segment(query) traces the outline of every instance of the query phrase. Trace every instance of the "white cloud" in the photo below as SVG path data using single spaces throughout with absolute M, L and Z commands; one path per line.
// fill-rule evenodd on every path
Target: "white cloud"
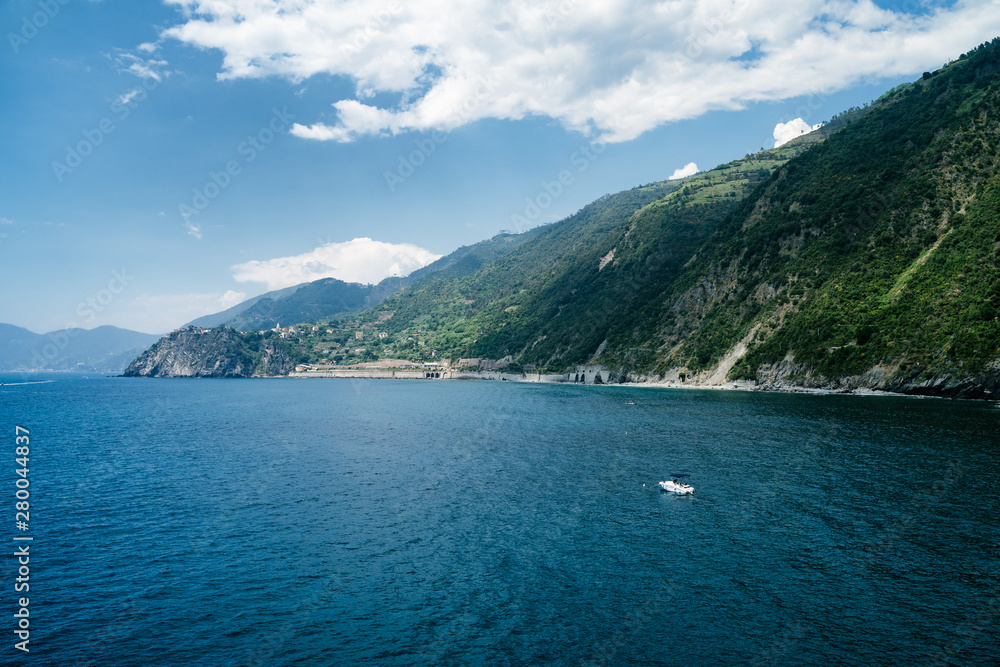
M 675 180 L 696 174 L 700 171 L 695 162 L 690 162 L 683 167 L 675 170 L 668 180 Z
M 307 253 L 301 255 L 264 260 L 256 260 L 233 266 L 234 278 L 240 282 L 263 282 L 272 290 L 330 277 L 349 282 L 376 283 L 387 277 L 396 275 L 405 276 L 441 257 L 412 244 L 393 244 L 376 241 L 369 238 L 357 238 L 348 242 L 324 244 Z
M 239 304 L 248 297 L 245 293 L 232 290 L 227 290 L 220 299 L 221 310 L 225 310 Z
M 809 125 L 801 118 L 797 118 L 786 123 L 779 123 L 774 127 L 773 136 L 775 141 L 774 148 L 778 147 L 798 137 L 820 128 L 822 124 Z
M 203 238 L 203 234 L 200 226 L 193 224 L 185 215 L 184 225 L 187 230 L 187 233 L 192 236 L 199 240 Z
M 567 128 L 601 136 L 605 141 L 626 141 L 663 123 L 695 117 L 709 110 L 742 108 L 752 103 L 834 91 L 868 77 L 909 75 L 936 67 L 1000 33 L 1000 10 L 997 0 L 959 0 L 947 7 L 933 6 L 921 16 L 880 9 L 870 0 L 754 0 L 608 0 L 598 3 L 570 0 L 426 0 L 415 4 L 396 0 L 226 0 L 165 0 L 183 10 L 184 21 L 161 34 L 197 47 L 223 51 L 221 79 L 281 76 L 297 82 L 319 74 L 343 75 L 356 83 L 356 99 L 331 100 L 335 118 L 314 118 L 295 126 L 293 133 L 308 139 L 348 141 L 361 137 L 435 128 L 450 129 L 481 118 L 521 119 L 535 114 L 554 118 Z M 373 93 L 393 93 L 398 101 L 385 107 L 367 103 Z
M 116 101 L 119 107 L 127 105 L 137 96 L 144 92 L 144 90 L 140 88 L 137 88 L 119 96 Z
M 12 225 L 16 223 L 12 220 L 6 218 L 0 217 L 0 225 Z
M 114 60 L 118 67 L 120 72 L 132 74 L 140 78 L 151 78 L 158 83 L 171 74 L 165 69 L 168 64 L 165 60 L 148 59 L 120 50 L 116 50 Z M 137 50 L 149 53 L 150 44 L 141 44 Z

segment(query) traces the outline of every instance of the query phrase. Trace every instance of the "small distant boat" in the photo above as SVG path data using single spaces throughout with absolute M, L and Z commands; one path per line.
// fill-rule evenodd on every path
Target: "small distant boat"
M 684 473 L 671 474 L 671 480 L 658 482 L 662 490 L 672 492 L 678 494 L 693 494 L 694 487 L 683 482 L 691 475 Z

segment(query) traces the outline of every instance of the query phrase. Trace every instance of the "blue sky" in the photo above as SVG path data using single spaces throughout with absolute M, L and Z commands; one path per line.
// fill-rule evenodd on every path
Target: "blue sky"
M 939 65 L 1000 33 L 1000 2 L 926 2 L 679 0 L 669 3 L 612 1 L 428 0 L 412 7 L 395 0 L 263 0 L 132 2 L 109 0 L 13 0 L 3 4 L 0 77 L 3 87 L 0 183 L 0 320 L 41 332 L 69 326 L 93 327 L 107 323 L 157 334 L 275 287 L 329 275 L 368 282 L 416 268 L 443 254 L 506 230 L 558 220 L 603 194 L 662 179 L 693 161 L 702 170 L 773 144 L 775 125 L 798 118 L 812 125 Z M 527 203 L 535 200 L 567 169 L 573 180 L 536 213 Z

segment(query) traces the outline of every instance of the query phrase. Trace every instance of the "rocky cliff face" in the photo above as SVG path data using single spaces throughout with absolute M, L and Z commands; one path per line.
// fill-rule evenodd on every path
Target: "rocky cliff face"
M 971 398 L 990 398 L 997 392 L 1000 358 L 1000 127 L 1000 39 L 892 94 L 885 103 L 775 171 L 771 179 L 728 217 L 697 251 L 686 270 L 646 312 L 657 319 L 644 330 L 641 319 L 627 337 L 610 335 L 605 352 L 594 361 L 665 378 L 682 374 L 709 386 L 737 380 L 772 388 L 864 389 Z M 640 366 L 621 349 L 649 348 L 652 361 Z
M 288 375 L 294 369 L 298 359 L 298 351 L 268 332 L 254 335 L 243 335 L 230 328 L 207 330 L 189 328 L 170 333 L 161 339 L 129 365 L 123 375 L 129 377 L 187 377 L 238 378 Z
M 877 366 L 857 375 L 829 378 L 815 373 L 789 359 L 781 363 L 762 366 L 758 371 L 758 388 L 780 390 L 800 387 L 848 392 L 864 389 L 914 395 L 956 398 L 997 400 L 1000 396 L 1000 363 L 994 363 L 975 373 L 969 373 L 955 367 L 949 371 L 930 372 L 919 367 Z

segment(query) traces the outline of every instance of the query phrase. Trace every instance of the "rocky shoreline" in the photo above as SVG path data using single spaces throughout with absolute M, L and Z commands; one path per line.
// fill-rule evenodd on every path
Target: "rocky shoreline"
M 405 368 L 380 367 L 298 368 L 292 355 L 280 339 L 261 335 L 249 337 L 229 329 L 205 330 L 191 328 L 169 333 L 131 363 L 123 373 L 124 377 L 289 378 L 472 380 L 699 389 L 841 394 L 925 396 L 1000 401 L 1000 362 L 996 362 L 975 373 L 963 373 L 956 370 L 932 374 L 920 367 L 877 366 L 859 375 L 827 379 L 789 358 L 779 363 L 761 367 L 755 380 L 725 380 L 738 354 L 731 355 L 714 367 L 696 374 L 680 367 L 655 376 L 634 373 L 627 369 L 592 364 L 578 365 L 563 373 L 555 374 L 462 368 L 452 368 L 446 364 L 411 365 Z
M 625 383 L 629 384 L 708 389 L 738 389 L 748 391 L 768 391 L 794 393 L 915 396 L 1000 401 L 1000 365 L 994 364 L 976 374 L 942 373 L 923 378 L 919 371 L 906 373 L 897 368 L 878 366 L 860 375 L 830 378 L 813 373 L 801 366 L 786 362 L 761 369 L 755 381 L 718 381 L 712 370 L 679 381 L 680 371 L 675 370 L 667 374 L 664 379 L 640 377 Z
M 292 379 L 408 379 L 502 381 L 529 383 L 601 385 L 644 388 L 817 394 L 824 395 L 895 396 L 1000 401 L 1000 377 L 994 374 L 984 377 L 981 385 L 965 379 L 957 379 L 951 376 L 941 376 L 919 382 L 906 383 L 887 381 L 878 384 L 870 383 L 872 376 L 857 376 L 822 382 L 812 377 L 808 383 L 799 384 L 780 378 L 770 378 L 765 382 L 742 380 L 721 382 L 704 382 L 697 377 L 681 380 L 678 373 L 659 378 L 612 372 L 602 369 L 600 382 L 566 380 L 567 374 L 508 373 L 496 371 L 453 371 L 442 373 L 437 377 L 428 377 L 426 372 L 407 370 L 377 370 L 344 369 L 319 373 L 291 373 L 284 377 Z
M 268 377 L 283 376 L 295 370 L 295 360 L 279 339 L 258 336 L 250 338 L 231 329 L 223 328 L 209 330 L 192 327 L 172 332 L 162 338 L 131 363 L 123 373 L 123 377 L 184 377 L 229 378 Z

